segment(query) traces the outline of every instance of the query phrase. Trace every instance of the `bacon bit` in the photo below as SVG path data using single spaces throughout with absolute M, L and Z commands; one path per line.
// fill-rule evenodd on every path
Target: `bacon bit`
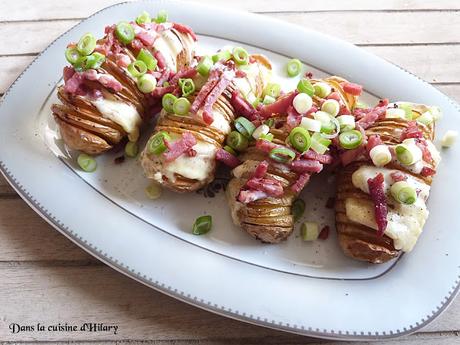
M 144 46 L 141 40 L 137 38 L 135 38 L 130 44 L 130 45 L 134 51 L 140 51 Z
M 400 140 L 402 141 L 406 139 L 413 138 L 423 138 L 423 134 L 422 132 L 417 125 L 418 124 L 414 121 L 410 121 L 409 123 L 408 121 L 408 127 L 404 129 L 402 133 L 401 134 Z
M 308 173 L 302 173 L 304 174 L 300 174 L 298 178 L 294 184 L 290 187 L 293 192 L 297 194 L 301 192 L 308 182 L 309 182 L 310 176 Z
M 121 164 L 125 161 L 125 157 L 123 154 L 122 156 L 116 157 L 114 160 L 114 164 Z
M 287 109 L 287 119 L 286 121 L 287 129 L 291 130 L 299 125 L 301 121 L 302 117 L 302 115 L 297 112 L 291 104 Z
M 231 103 L 233 107 L 235 110 L 236 114 L 243 116 L 247 118 L 251 121 L 255 121 L 257 118 L 256 111 L 252 105 L 247 102 L 244 98 L 240 96 L 240 94 L 238 90 L 234 90 L 232 93 Z
M 345 166 L 355 161 L 360 156 L 365 153 L 366 149 L 365 146 L 359 146 L 358 148 L 344 151 L 340 156 L 340 160 L 341 160 L 343 166 Z
M 75 71 L 73 67 L 70 67 L 66 66 L 65 68 L 64 66 L 63 73 L 64 81 L 67 82 L 75 73 Z
M 425 162 L 432 163 L 433 161 L 433 159 L 430 151 L 428 148 L 426 140 L 422 138 L 423 139 L 416 139 L 416 146 L 420 148 L 422 152 L 422 157 Z
M 266 153 L 268 153 L 273 149 L 280 146 L 267 140 L 262 139 L 258 139 L 256 142 L 256 148 Z
M 387 219 L 387 215 L 388 211 L 386 198 L 384 190 L 384 177 L 382 173 L 378 173 L 375 178 L 369 178 L 367 181 L 368 186 L 370 195 L 374 204 L 374 210 L 375 218 L 378 228 L 377 236 L 381 237 L 383 236 L 388 223 Z
M 256 168 L 254 172 L 252 177 L 260 179 L 264 177 L 268 170 L 269 163 L 268 162 L 264 160 L 265 161 L 260 162 Z
M 320 232 L 318 236 L 318 238 L 322 240 L 326 240 L 329 236 L 330 228 L 329 226 L 324 226 Z
M 173 93 L 173 92 L 175 89 L 175 87 L 171 85 L 170 86 L 164 87 L 156 87 L 151 93 L 152 96 L 157 98 L 161 98 L 162 97 L 167 93 Z
M 367 153 L 371 153 L 369 152 L 376 146 L 383 144 L 382 140 L 381 140 L 379 135 L 371 135 L 368 139 L 367 146 L 366 144 L 366 149 Z
M 363 109 L 359 108 L 355 109 L 353 113 L 357 119 L 362 128 L 366 129 L 375 123 L 378 119 L 382 119 L 385 117 L 388 104 L 388 99 L 383 99 L 385 100 L 380 100 L 378 105 L 373 108 Z
M 319 109 L 314 105 L 306 112 L 305 116 L 308 116 L 318 111 Z
M 225 150 L 221 148 L 216 153 L 216 160 L 220 161 L 226 165 L 233 169 L 234 168 L 240 164 L 241 162 L 237 157 Z
M 286 114 L 288 107 L 291 106 L 294 98 L 298 93 L 297 89 L 296 91 L 287 94 L 287 95 L 279 97 L 274 103 L 266 105 L 262 107 L 261 108 L 259 112 L 262 117 L 264 118 L 268 118 L 272 116 L 274 114 Z
M 64 91 L 73 94 L 75 94 L 82 84 L 84 79 L 82 74 L 74 72 L 72 75 L 69 70 L 63 72 L 66 73 L 68 78 L 65 82 Z
M 305 75 L 305 77 L 310 79 L 313 78 L 313 73 L 311 72 L 306 72 Z
M 335 198 L 333 197 L 329 197 L 326 203 L 325 207 L 329 209 L 333 209 L 335 205 Z
M 166 67 L 167 66 L 165 58 L 162 53 L 158 50 L 154 52 L 154 57 L 156 58 L 159 69 L 162 69 Z
M 291 163 L 290 166 L 291 170 L 298 173 L 318 173 L 323 170 L 323 166 L 319 161 L 313 160 L 303 160 L 299 159 L 301 160 L 296 160 Z
M 363 87 L 361 85 L 349 82 L 345 82 L 341 84 L 342 87 L 345 92 L 354 96 L 358 96 L 361 95 Z
M 178 23 L 173 23 L 173 28 L 182 33 L 190 35 L 194 41 L 197 41 L 197 37 L 196 35 L 190 27 L 186 25 Z
M 122 84 L 111 75 L 107 74 L 103 74 L 98 76 L 98 81 L 105 87 L 110 88 L 117 92 L 121 91 L 123 88 Z
M 243 71 L 238 69 L 235 72 L 235 76 L 238 78 L 244 78 L 248 75 Z
M 326 98 L 326 99 L 330 99 L 335 100 L 339 102 L 343 101 L 342 100 L 341 96 L 340 96 L 339 92 L 331 92 Z
M 172 72 L 167 68 L 165 68 L 162 72 L 160 76 L 157 79 L 157 85 L 159 86 L 163 86 L 165 82 L 169 80 L 171 78 Z
M 424 166 L 421 171 L 421 175 L 424 177 L 432 176 L 436 174 L 436 170 L 433 169 L 427 166 Z
M 116 64 L 121 67 L 125 68 L 129 65 L 131 61 L 128 55 L 124 54 L 117 54 L 116 57 Z
M 241 191 L 240 191 L 237 197 L 237 200 L 245 204 L 261 199 L 267 198 L 268 196 L 265 192 L 261 191 L 253 190 L 243 190 Z
M 192 78 L 196 76 L 197 72 L 198 71 L 194 68 L 185 68 L 176 73 L 172 78 L 170 82 L 171 85 L 176 85 L 181 78 Z
M 333 159 L 331 155 L 327 154 L 320 154 L 310 149 L 301 155 L 301 157 L 306 159 L 318 161 L 323 164 L 331 164 Z
M 204 103 L 202 117 L 203 115 L 203 120 L 207 125 L 211 125 L 213 123 L 214 119 L 212 111 L 212 107 L 223 92 L 231 82 L 233 76 L 229 76 L 224 73 L 222 78 L 219 80 L 215 86 L 211 91 L 206 98 Z
M 394 171 L 389 174 L 394 182 L 398 182 L 407 180 L 407 176 L 403 173 L 399 171 Z
M 206 83 L 200 90 L 190 108 L 190 112 L 193 114 L 196 114 L 198 110 L 201 106 L 210 92 L 211 92 L 218 82 L 221 74 L 221 71 L 217 69 L 213 69 L 210 73 L 209 77 Z
M 152 36 L 151 34 L 146 31 L 140 31 L 136 36 L 145 46 L 150 47 L 153 45 L 157 37 Z
M 262 191 L 269 196 L 274 197 L 281 197 L 284 193 L 283 187 L 279 181 L 268 178 L 261 178 L 261 179 L 253 177 L 246 182 L 246 187 L 249 187 L 250 190 Z
M 164 140 L 165 144 L 169 151 L 164 152 L 163 155 L 167 163 L 173 161 L 183 154 L 189 151 L 197 142 L 195 136 L 189 132 L 184 132 L 181 139 L 174 142 L 170 142 L 169 140 Z

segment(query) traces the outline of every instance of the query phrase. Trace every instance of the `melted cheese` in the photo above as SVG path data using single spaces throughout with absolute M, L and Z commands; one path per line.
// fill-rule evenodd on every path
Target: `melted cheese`
M 160 51 L 164 58 L 166 63 L 166 66 L 172 70 L 172 71 L 177 72 L 177 57 L 184 48 L 181 42 L 174 33 L 168 30 L 162 32 L 160 36 L 155 40 L 154 44 L 154 48 L 159 51 Z
M 175 174 L 177 174 L 187 178 L 202 181 L 208 178 L 215 166 L 215 155 L 217 150 L 214 145 L 199 140 L 193 148 L 197 153 L 195 157 L 191 157 L 184 154 L 171 162 L 165 162 L 162 164 L 161 171 L 170 181 L 175 181 Z
M 412 250 L 417 240 L 421 233 L 429 214 L 425 202 L 429 195 L 430 187 L 426 184 L 407 174 L 407 182 L 416 189 L 420 191 L 416 202 L 411 205 L 406 205 L 398 203 L 390 197 L 387 198 L 389 207 L 387 216 L 388 224 L 384 234 L 393 239 L 395 248 L 406 252 Z M 346 215 L 352 221 L 367 226 L 376 230 L 378 229 L 375 219 L 373 202 L 366 200 L 362 200 L 348 197 L 345 201 Z M 390 175 L 394 170 L 369 166 L 361 166 L 352 176 L 352 182 L 355 187 L 361 189 L 364 193 L 369 193 L 367 180 L 374 177 L 379 173 L 383 174 L 385 180 L 384 185 L 385 192 L 388 193 L 390 187 L 393 182 Z
M 124 102 L 110 100 L 102 98 L 90 101 L 99 111 L 104 117 L 109 119 L 120 125 L 128 134 L 129 141 L 137 141 L 139 134 L 139 127 L 142 121 L 140 116 L 137 111 L 137 110 L 132 104 L 128 104 Z

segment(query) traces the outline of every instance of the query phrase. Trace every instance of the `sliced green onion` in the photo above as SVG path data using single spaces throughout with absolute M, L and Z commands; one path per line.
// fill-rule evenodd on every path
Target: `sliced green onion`
M 140 60 L 136 60 L 127 67 L 129 73 L 134 77 L 139 77 L 143 75 L 147 72 L 147 68 L 146 64 L 142 61 Z
M 130 23 L 126 22 L 119 22 L 116 26 L 115 32 L 117 37 L 122 43 L 127 44 L 131 43 L 134 39 L 135 37 L 135 33 L 134 29 Z
M 447 148 L 453 145 L 455 142 L 458 136 L 458 131 L 448 130 L 444 135 L 442 138 L 441 142 L 442 146 L 443 147 Z
M 215 63 L 219 61 L 224 62 L 225 62 L 231 59 L 232 56 L 230 52 L 226 50 L 222 50 L 224 51 L 220 51 L 216 54 L 212 56 L 212 60 L 214 64 Z
M 333 132 L 336 127 L 334 123 L 332 122 L 332 118 L 330 114 L 323 111 L 317 111 L 317 112 L 313 114 L 314 118 L 319 121 L 321 122 L 321 132 L 327 133 L 329 134 Z
M 266 135 L 270 132 L 270 128 L 268 125 L 264 124 L 262 124 L 253 131 L 252 136 L 255 140 L 259 139 L 261 135 Z
M 170 93 L 166 93 L 162 98 L 162 106 L 164 110 L 169 113 L 173 113 L 173 107 L 174 103 L 177 99 L 178 98 L 174 95 Z
M 389 108 L 386 110 L 385 117 L 388 118 L 399 118 L 403 119 L 406 118 L 406 112 L 404 109 L 397 107 L 399 108 Z
M 157 22 L 155 23 L 163 23 L 167 22 L 168 18 L 168 14 L 166 10 L 160 10 L 158 13 L 155 21 Z
M 276 121 L 272 118 L 268 119 L 263 123 L 269 126 L 270 128 L 274 126 L 275 122 Z
M 144 62 L 147 68 L 147 70 L 152 71 L 156 69 L 157 65 L 157 61 L 150 52 L 146 49 L 142 48 L 138 54 L 137 56 L 137 60 L 140 61 Z
M 398 181 L 391 186 L 390 189 L 391 194 L 396 201 L 403 204 L 407 204 L 409 205 L 415 203 L 415 202 L 417 198 L 417 194 L 416 190 L 405 181 Z
M 355 118 L 354 116 L 350 115 L 341 115 L 337 117 L 338 123 L 339 121 L 340 129 L 341 131 L 345 131 L 354 129 L 356 127 Z
M 300 74 L 302 66 L 300 60 L 296 59 L 292 59 L 287 63 L 286 68 L 286 70 L 289 77 L 294 77 Z
M 271 133 L 266 133 L 268 134 L 261 134 L 258 139 L 261 140 L 265 140 L 271 142 L 273 141 L 274 137 L 275 136 Z
M 65 54 L 66 60 L 72 65 L 76 63 L 81 56 L 77 48 L 75 47 L 70 47 L 66 49 Z
M 281 88 L 280 84 L 274 83 L 268 83 L 263 92 L 263 95 L 268 96 L 269 96 L 275 99 L 280 96 Z
M 301 231 L 302 239 L 305 241 L 314 241 L 318 238 L 319 234 L 319 227 L 317 223 L 311 222 L 304 222 L 301 227 Z
M 387 145 L 381 144 L 382 145 L 377 145 L 372 148 L 369 153 L 370 157 L 372 161 L 375 166 L 380 167 L 384 166 L 390 162 L 391 162 L 392 158 L 391 152 L 390 151 Z
M 238 117 L 235 121 L 234 125 L 237 131 L 239 132 L 247 138 L 250 138 L 254 131 L 256 129 L 254 124 L 250 121 L 244 117 Z
M 276 99 L 268 95 L 265 95 L 265 96 L 262 103 L 265 105 L 271 104 L 275 102 L 276 100 Z
M 299 92 L 308 94 L 310 97 L 314 95 L 314 88 L 310 81 L 308 79 L 304 78 L 303 78 L 298 82 L 297 87 L 297 89 Z
M 136 157 L 138 153 L 138 146 L 136 142 L 132 142 L 130 141 L 126 144 L 125 149 L 125 155 L 132 158 Z
M 96 46 L 96 39 L 93 34 L 89 33 L 86 33 L 86 34 L 82 36 L 77 44 L 77 49 L 80 54 L 86 56 L 86 55 L 90 55 L 94 50 Z
M 296 111 L 300 114 L 306 114 L 311 108 L 313 104 L 312 98 L 307 94 L 305 93 L 299 93 L 294 97 L 293 102 L 293 106 Z
M 225 145 L 224 148 L 224 150 L 230 153 L 235 156 L 237 155 L 236 151 L 234 149 L 227 145 Z
M 248 138 L 242 135 L 240 132 L 236 131 L 232 131 L 228 136 L 226 142 L 230 147 L 237 151 L 244 151 L 248 146 Z
M 164 140 L 171 140 L 171 137 L 166 132 L 162 131 L 160 131 L 150 138 L 148 143 L 147 146 L 147 152 L 150 154 L 160 155 L 161 153 L 165 152 L 167 148 L 165 144 Z
M 136 19 L 136 23 L 140 25 L 142 24 L 151 23 L 151 18 L 149 13 L 145 11 L 143 11 Z
M 294 221 L 296 221 L 300 219 L 304 213 L 305 209 L 305 202 L 301 199 L 296 199 L 293 203 L 291 209 L 294 219 Z
M 94 53 L 88 56 L 81 56 L 74 65 L 74 68 L 78 71 L 86 70 L 91 69 L 98 69 L 103 64 L 105 60 L 105 56 L 97 52 L 94 52 Z
M 181 88 L 182 94 L 185 98 L 186 97 L 193 94 L 195 90 L 195 85 L 192 79 L 189 78 L 185 79 L 181 79 L 183 78 L 179 79 L 179 85 Z
M 252 105 L 254 108 L 258 108 L 257 107 L 260 103 L 260 98 L 258 98 L 256 97 L 252 103 Z
M 192 233 L 195 235 L 202 235 L 207 233 L 211 230 L 212 226 L 212 216 L 208 215 L 198 217 L 193 225 Z
M 247 65 L 249 61 L 249 55 L 247 51 L 244 48 L 240 47 L 235 47 L 232 52 L 233 58 L 236 64 L 241 65 Z
M 173 105 L 173 112 L 178 115 L 184 116 L 188 114 L 190 109 L 191 105 L 190 101 L 186 98 L 185 97 L 181 97 L 177 99 L 176 99 Z
M 311 139 L 310 135 L 308 131 L 302 127 L 295 127 L 290 133 L 288 138 L 292 146 L 298 151 L 302 153 L 306 151 L 310 148 L 311 144 Z
M 320 142 L 312 138 L 311 143 L 311 149 L 312 149 L 316 152 L 320 154 L 324 154 L 328 149 L 328 147 Z
M 406 103 L 398 103 L 398 108 L 404 110 L 405 113 L 404 118 L 408 120 L 412 120 L 413 118 L 413 108 L 410 104 Z
M 148 198 L 153 200 L 158 199 L 161 195 L 162 190 L 160 185 L 158 183 L 154 182 L 152 182 L 149 186 L 145 188 L 145 194 L 146 194 Z
M 306 129 L 307 130 L 315 132 L 319 132 L 321 131 L 321 127 L 322 125 L 320 121 L 306 117 L 302 117 L 300 126 Z
M 269 157 L 275 161 L 282 163 L 286 163 L 290 162 L 295 159 L 296 155 L 295 152 L 287 148 L 282 147 L 279 147 L 272 149 L 269 154 Z
M 347 131 L 340 133 L 339 138 L 339 140 L 340 146 L 346 149 L 353 149 L 358 147 L 362 142 L 362 134 L 360 131 L 356 130 L 349 130 L 351 131 Z
M 418 117 L 416 119 L 417 122 L 425 125 L 428 126 L 434 122 L 434 119 L 432 113 L 429 111 L 427 111 L 423 113 Z
M 139 90 L 143 93 L 151 93 L 156 87 L 157 80 L 156 79 L 153 75 L 149 74 L 144 74 L 139 77 L 136 82 Z
M 197 72 L 202 76 L 208 76 L 209 74 L 209 72 L 213 65 L 213 60 L 208 56 L 203 56 L 197 66 Z
M 312 138 L 312 140 L 314 140 L 321 144 L 322 145 L 326 146 L 326 148 L 329 147 L 332 142 L 330 139 L 324 137 L 322 133 L 313 133 Z
M 319 82 L 314 84 L 314 94 L 320 98 L 324 98 L 328 96 L 331 93 L 332 89 L 330 85 L 324 82 Z
M 328 113 L 332 116 L 337 116 L 340 110 L 340 103 L 333 99 L 329 99 L 325 101 L 324 101 L 321 107 L 321 110 Z
M 398 161 L 405 165 L 411 165 L 419 161 L 422 157 L 422 151 L 415 144 L 405 143 L 403 141 L 403 144 L 399 144 L 395 147 L 395 151 Z
M 93 172 L 95 171 L 97 167 L 97 163 L 95 159 L 87 154 L 83 153 L 81 153 L 77 158 L 77 162 L 80 167 L 86 172 Z

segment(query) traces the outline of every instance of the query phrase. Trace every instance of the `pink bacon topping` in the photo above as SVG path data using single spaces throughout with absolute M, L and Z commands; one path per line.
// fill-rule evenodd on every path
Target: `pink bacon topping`
M 341 84 L 342 87 L 345 92 L 354 96 L 358 96 L 361 95 L 363 87 L 361 85 L 349 82 L 345 82 Z
M 216 160 L 223 162 L 226 165 L 233 169 L 241 163 L 239 159 L 235 156 L 229 152 L 221 148 L 216 153 Z
M 239 91 L 235 89 L 232 93 L 231 103 L 233 107 L 235 110 L 236 114 L 243 116 L 247 118 L 251 121 L 254 121 L 258 119 L 255 108 L 241 96 Z
M 194 41 L 197 41 L 197 37 L 196 35 L 190 27 L 186 25 L 178 23 L 173 23 L 173 28 L 182 33 L 190 35 Z
M 323 170 L 323 166 L 319 161 L 313 160 L 306 160 L 300 159 L 292 162 L 290 165 L 291 170 L 298 173 L 318 173 Z
M 286 95 L 279 97 L 274 103 L 266 105 L 260 108 L 259 113 L 260 114 L 262 118 L 266 118 L 270 117 L 274 114 L 286 114 L 289 106 L 291 106 L 294 98 L 298 93 L 298 91 L 294 91 Z
M 165 152 L 163 154 L 166 162 L 170 162 L 173 161 L 185 153 L 191 152 L 192 147 L 197 143 L 195 136 L 189 132 L 182 133 L 182 138 L 176 141 L 172 142 L 165 139 L 164 141 L 166 146 L 168 150 Z
M 418 124 L 414 121 L 410 121 L 409 123 L 408 121 L 408 127 L 405 128 L 401 134 L 400 140 L 402 141 L 406 139 L 415 138 L 423 138 L 423 134 L 422 132 L 417 125 Z
M 310 177 L 311 176 L 307 173 L 301 173 L 295 183 L 290 186 L 291 190 L 297 194 L 301 192 L 309 181 Z
M 382 237 L 386 229 L 388 221 L 387 220 L 387 215 L 388 211 L 386 198 L 384 190 L 384 177 L 382 173 L 378 173 L 375 178 L 368 178 L 367 182 L 371 198 L 374 204 L 374 214 L 378 229 L 377 236 Z

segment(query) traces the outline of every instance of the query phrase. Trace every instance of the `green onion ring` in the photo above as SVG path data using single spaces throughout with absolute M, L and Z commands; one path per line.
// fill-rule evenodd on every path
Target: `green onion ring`
M 241 133 L 243 135 L 249 139 L 256 128 L 254 124 L 250 121 L 244 117 L 240 117 L 235 120 L 234 125 L 237 131 Z
M 287 148 L 283 147 L 279 147 L 272 149 L 269 154 L 269 157 L 275 161 L 278 162 L 282 163 L 286 163 L 290 162 L 295 159 L 296 155 L 295 152 Z
M 341 146 L 342 147 L 346 149 L 354 149 L 358 147 L 362 142 L 362 134 L 360 131 L 356 130 L 352 130 L 341 133 L 339 136 L 339 142 Z

